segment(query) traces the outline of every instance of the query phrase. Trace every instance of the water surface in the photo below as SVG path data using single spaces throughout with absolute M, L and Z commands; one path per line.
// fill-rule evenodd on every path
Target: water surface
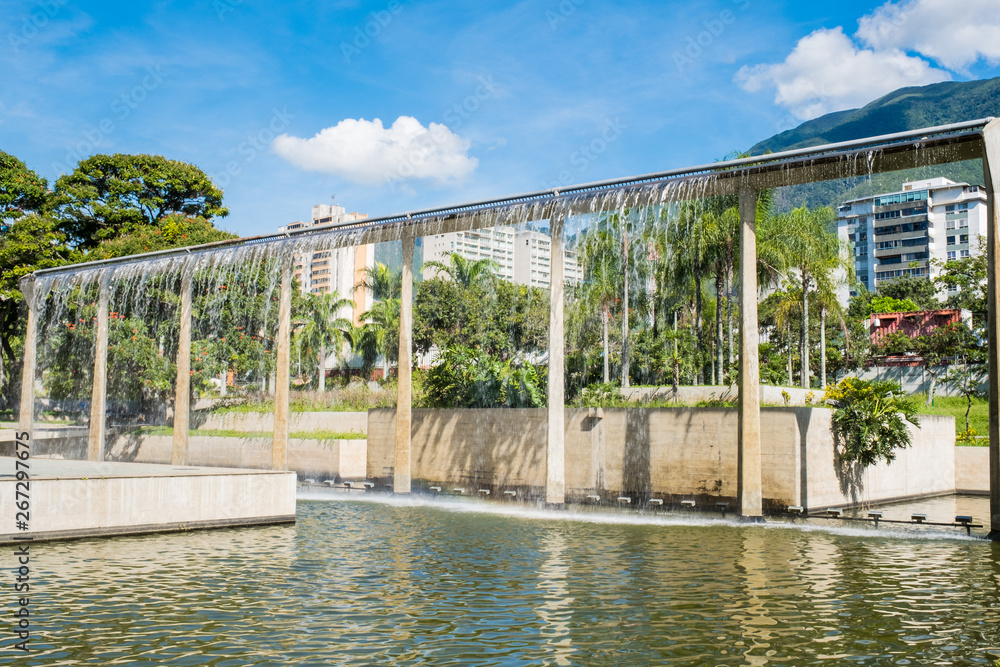
M 17 664 L 195 665 L 298 664 L 387 665 L 628 665 L 993 664 L 1000 655 L 1000 545 L 965 538 L 962 531 L 873 530 L 863 526 L 838 527 L 829 522 L 748 526 L 676 514 L 657 516 L 595 512 L 549 513 L 465 500 L 374 502 L 341 500 L 299 500 L 297 525 L 33 545 L 32 621 L 36 634 L 30 658 Z M 931 519 L 950 520 L 956 511 L 985 517 L 985 499 L 941 499 L 897 511 L 927 511 Z

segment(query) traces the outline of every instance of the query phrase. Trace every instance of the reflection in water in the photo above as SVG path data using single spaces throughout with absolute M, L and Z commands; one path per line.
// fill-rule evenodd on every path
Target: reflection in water
M 514 511 L 480 503 L 469 513 L 459 506 L 345 501 L 299 503 L 297 525 L 32 545 L 32 624 L 38 630 L 27 665 L 324 665 L 443 664 L 466 665 L 680 665 L 903 664 L 988 663 L 1000 657 L 1000 547 L 957 534 L 944 538 L 882 530 L 834 528 L 829 521 L 794 527 L 695 522 L 628 514 L 620 524 L 610 515 Z M 13 660 L 0 653 L 0 665 Z
M 738 558 L 737 570 L 742 573 L 745 596 L 741 601 L 740 607 L 734 611 L 733 618 L 741 625 L 743 641 L 738 644 L 748 646 L 743 655 L 747 665 L 765 665 L 769 662 L 765 654 L 770 647 L 770 627 L 775 625 L 775 621 L 769 617 L 766 597 L 769 590 L 766 565 L 764 557 L 764 535 L 762 531 L 746 531 L 742 538 L 742 548 Z
M 543 594 L 543 602 L 534 609 L 544 624 L 540 635 L 545 638 L 545 652 L 553 658 L 545 664 L 571 665 L 570 657 L 574 652 L 570 635 L 570 620 L 574 598 L 569 595 L 568 575 L 569 571 L 568 561 L 564 560 L 565 538 L 561 533 L 554 533 L 546 536 L 541 551 L 545 555 L 545 559 L 538 573 L 538 588 Z

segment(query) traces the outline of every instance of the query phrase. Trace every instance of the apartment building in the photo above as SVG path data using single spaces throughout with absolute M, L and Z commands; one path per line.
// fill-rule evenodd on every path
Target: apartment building
M 551 241 L 548 235 L 532 229 L 520 229 L 510 226 L 499 227 L 442 234 L 424 238 L 424 262 L 435 261 L 447 264 L 452 253 L 456 253 L 470 261 L 488 259 L 495 262 L 497 275 L 504 280 L 547 290 L 551 281 Z M 564 256 L 564 280 L 568 283 L 582 283 L 583 272 L 574 251 L 566 250 Z M 434 277 L 434 269 L 424 269 L 424 278 Z
M 841 238 L 850 242 L 854 256 L 857 280 L 870 291 L 874 291 L 880 282 L 908 275 L 931 279 L 941 271 L 931 260 L 944 261 L 966 257 L 977 252 L 977 238 L 986 234 L 987 216 L 986 193 L 983 187 L 939 177 L 902 183 L 902 191 L 847 201 L 838 208 L 838 233 Z
M 328 294 L 336 292 L 341 298 L 351 298 L 354 304 L 353 313 L 348 313 L 346 309 L 337 315 L 351 319 L 358 325 L 358 316 L 371 307 L 371 294 L 354 287 L 363 280 L 365 268 L 374 267 L 374 244 L 319 251 L 295 257 L 295 275 L 304 293 Z M 367 219 L 368 215 L 355 212 L 348 213 L 344 207 L 333 204 L 312 206 L 311 220 L 294 222 L 278 228 L 279 233 L 310 227 L 351 222 Z

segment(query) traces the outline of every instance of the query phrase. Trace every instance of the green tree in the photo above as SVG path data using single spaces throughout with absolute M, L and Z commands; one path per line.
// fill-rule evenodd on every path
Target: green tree
M 301 311 L 298 318 L 300 325 L 295 334 L 296 344 L 301 353 L 303 347 L 316 355 L 318 363 L 317 380 L 318 391 L 325 392 L 327 349 L 332 346 L 336 349 L 338 342 L 351 342 L 345 333 L 350 323 L 349 319 L 337 316 L 343 308 L 353 307 L 353 303 L 350 299 L 342 298 L 334 292 L 329 294 L 306 294 L 301 304 Z
M 895 450 L 909 447 L 911 438 L 905 422 L 919 427 L 919 421 L 916 416 L 916 401 L 904 395 L 896 382 L 875 380 L 868 381 L 855 378 L 846 378 L 838 384 L 827 389 L 824 399 L 836 407 L 832 419 L 835 438 L 841 449 L 841 458 L 845 461 L 858 463 L 863 467 L 874 465 L 881 459 L 890 464 L 895 458 Z
M 389 375 L 390 364 L 398 361 L 400 321 L 400 300 L 394 298 L 375 302 L 369 310 L 362 314 L 360 318 L 364 323 L 364 330 L 359 342 L 363 357 L 367 359 L 373 354 L 381 356 L 383 360 L 383 378 L 387 379 Z
M 401 298 L 402 271 L 393 271 L 383 263 L 376 263 L 371 267 L 364 267 L 363 272 L 363 278 L 354 288 L 363 289 L 370 293 L 375 301 L 382 301 L 392 298 Z
M 63 229 L 79 248 L 90 250 L 104 240 L 127 234 L 144 225 L 155 227 L 166 215 L 173 214 L 210 219 L 228 215 L 228 210 L 222 206 L 223 192 L 214 186 L 205 173 L 193 165 L 152 155 L 98 154 L 80 162 L 72 173 L 58 178 L 55 189 L 57 215 Z
M 19 388 L 17 382 L 20 369 L 22 339 L 25 323 L 24 314 L 26 309 L 19 284 L 20 279 L 38 269 L 51 268 L 65 263 L 71 252 L 65 243 L 65 236 L 59 232 L 51 219 L 38 214 L 29 214 L 18 218 L 8 225 L 0 225 L 0 405 L 12 402 Z
M 909 298 L 899 299 L 887 296 L 876 296 L 870 300 L 871 313 L 879 314 L 884 313 L 910 312 L 919 310 L 919 306 Z
M 979 236 L 977 253 L 967 257 L 955 260 L 950 260 L 944 263 L 941 274 L 934 281 L 935 285 L 950 292 L 946 303 L 947 307 L 968 309 L 972 312 L 974 324 L 978 327 L 984 327 L 987 320 L 987 251 L 985 238 Z
M 940 308 L 941 304 L 937 297 L 937 287 L 933 281 L 921 277 L 906 275 L 887 281 L 882 281 L 878 283 L 876 290 L 877 295 L 900 300 L 908 299 L 915 303 L 920 310 L 929 310 Z
M 624 270 L 619 242 L 607 227 L 597 227 L 584 232 L 578 249 L 584 276 L 582 288 L 582 301 L 595 312 L 599 313 L 602 328 L 603 374 L 605 384 L 610 382 L 610 323 L 615 305 L 620 302 L 620 298 L 623 288 L 623 279 Z
M 525 408 L 544 406 L 544 392 L 537 372 L 532 365 L 496 358 L 482 351 L 478 351 L 462 346 L 455 346 L 441 351 L 438 362 L 427 374 L 425 382 L 426 399 L 431 408 L 491 408 L 496 407 Z
M 444 274 L 451 278 L 455 283 L 463 287 L 468 287 L 491 283 L 496 277 L 495 273 L 498 268 L 497 261 L 489 259 L 470 260 L 457 253 L 453 252 L 448 257 L 448 262 L 430 261 L 424 263 L 424 268 L 434 269 L 440 274 Z
M 985 364 L 970 364 L 966 363 L 952 367 L 942 379 L 942 384 L 955 391 L 967 401 L 967 407 L 965 414 L 965 431 L 959 435 L 959 441 L 971 444 L 975 444 L 976 431 L 969 426 L 969 415 L 974 399 L 986 399 L 988 392 L 983 385 L 988 368 Z
M 181 247 L 217 242 L 237 238 L 237 235 L 217 228 L 208 220 L 202 217 L 189 217 L 179 214 L 170 214 L 165 216 L 155 225 L 140 224 L 120 236 L 106 239 L 80 259 L 88 261 L 121 257 Z
M 20 159 L 0 150 L 0 232 L 9 224 L 26 214 L 44 212 L 51 203 L 46 180 L 30 169 Z
M 832 209 L 824 208 L 813 210 L 798 208 L 781 218 L 785 229 L 784 242 L 789 260 L 789 267 L 801 286 L 801 329 L 800 356 L 802 367 L 801 380 L 802 388 L 810 387 L 810 372 L 809 299 L 814 290 L 831 291 L 838 270 L 843 270 L 850 276 L 853 268 L 837 236 L 829 230 L 836 217 Z

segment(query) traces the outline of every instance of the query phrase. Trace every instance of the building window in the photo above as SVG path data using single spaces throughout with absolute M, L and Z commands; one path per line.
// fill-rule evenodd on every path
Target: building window
M 956 241 L 956 237 L 954 236 L 947 236 L 946 241 L 947 245 L 955 245 Z
M 964 249 L 960 251 L 960 257 L 962 258 L 966 258 L 970 257 L 970 252 L 968 249 Z
M 962 244 L 968 244 L 969 240 L 969 235 L 967 234 L 962 234 L 964 235 L 960 235 L 960 241 L 958 241 Z
M 956 251 L 948 251 L 947 254 L 947 259 L 950 260 L 955 260 L 956 258 Z

